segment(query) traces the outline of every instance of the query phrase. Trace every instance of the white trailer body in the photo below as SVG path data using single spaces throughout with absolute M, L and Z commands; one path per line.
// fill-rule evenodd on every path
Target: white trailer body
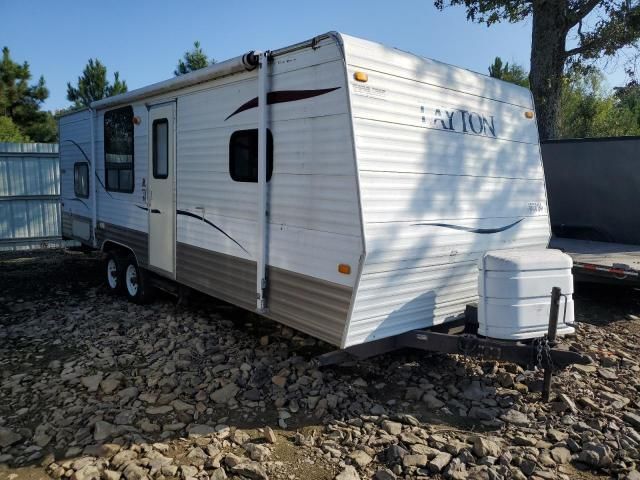
M 106 250 L 117 245 L 132 250 L 140 266 L 154 273 L 255 312 L 260 250 L 265 249 L 266 277 L 264 315 L 343 348 L 460 318 L 467 303 L 477 300 L 477 261 L 487 250 L 547 247 L 550 234 L 545 187 L 532 99 L 529 90 L 479 74 L 338 33 L 330 33 L 271 53 L 266 78 L 266 105 L 259 105 L 258 69 L 247 70 L 240 58 L 92 104 L 92 108 L 60 118 L 60 145 L 64 235 Z M 259 115 L 266 111 L 267 132 L 266 235 L 259 234 L 260 197 L 257 170 Z

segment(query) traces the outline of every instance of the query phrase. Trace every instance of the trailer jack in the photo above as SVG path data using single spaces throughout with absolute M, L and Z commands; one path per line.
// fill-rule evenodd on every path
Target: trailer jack
M 510 362 L 529 368 L 537 367 L 544 369 L 543 400 L 548 402 L 551 384 L 552 369 L 561 369 L 573 364 L 590 364 L 593 360 L 588 356 L 576 351 L 560 348 L 555 341 L 561 293 L 559 288 L 555 287 L 552 291 L 549 330 L 545 337 L 527 342 L 503 341 L 480 336 L 475 333 L 469 333 L 469 326 L 474 324 L 474 307 L 468 307 L 465 315 L 467 327 L 462 334 L 441 333 L 430 330 L 415 330 L 398 335 L 326 353 L 315 358 L 313 362 L 318 368 L 356 360 L 360 360 L 404 348 L 410 348 L 445 354 L 460 354 L 466 356 Z

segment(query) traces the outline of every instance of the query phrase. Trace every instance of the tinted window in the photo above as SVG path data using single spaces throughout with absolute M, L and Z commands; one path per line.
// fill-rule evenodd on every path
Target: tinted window
M 134 164 L 134 135 L 133 110 L 131 106 L 121 108 L 106 112 L 104 116 L 104 151 L 105 167 L 106 189 L 112 191 L 130 193 L 134 190 L 133 172 Z
M 167 178 L 168 174 L 168 119 L 158 119 L 153 122 L 153 177 L 162 179 Z
M 74 192 L 76 197 L 87 198 L 89 197 L 88 163 L 84 162 L 79 163 L 74 163 Z
M 258 129 L 235 131 L 231 136 L 229 147 L 229 168 L 232 179 L 239 182 L 257 182 L 258 174 Z M 267 130 L 267 182 L 271 179 L 273 168 L 273 138 L 270 130 Z

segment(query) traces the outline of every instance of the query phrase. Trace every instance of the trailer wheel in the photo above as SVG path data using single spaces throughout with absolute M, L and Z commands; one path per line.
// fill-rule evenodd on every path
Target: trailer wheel
M 123 272 L 123 276 L 124 290 L 129 300 L 135 303 L 142 304 L 146 303 L 150 300 L 152 293 L 152 288 L 149 281 L 147 272 L 143 269 L 139 267 L 135 258 L 133 255 L 128 255 Z
M 121 293 L 123 289 L 123 268 L 124 260 L 114 252 L 108 252 L 105 261 L 105 274 L 107 287 L 110 293 L 115 294 Z

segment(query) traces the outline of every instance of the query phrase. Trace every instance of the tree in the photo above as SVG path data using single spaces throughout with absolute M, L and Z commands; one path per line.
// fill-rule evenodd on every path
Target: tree
M 558 133 L 560 138 L 582 138 L 612 136 L 637 135 L 640 131 L 635 112 L 622 103 L 616 100 L 616 96 L 611 94 L 603 87 L 603 76 L 599 71 L 593 70 L 585 74 L 581 72 L 577 73 L 573 72 L 564 78 L 561 100 L 562 110 L 559 118 Z
M 559 114 L 564 72 L 568 66 L 584 64 L 604 57 L 614 57 L 623 47 L 636 46 L 640 36 L 640 0 L 433 0 L 438 10 L 450 5 L 464 5 L 469 20 L 490 25 L 501 21 L 518 22 L 531 18 L 532 28 L 531 62 L 529 79 L 535 102 L 541 139 L 554 138 L 558 135 Z
M 0 116 L 0 142 L 28 142 L 30 141 L 29 137 L 22 133 L 18 127 L 18 126 L 14 124 L 11 118 L 7 116 Z
M 202 49 L 199 41 L 195 41 L 193 45 L 193 49 L 184 53 L 183 58 L 179 60 L 173 75 L 178 76 L 200 69 L 207 67 L 207 66 L 216 63 L 214 58 L 209 59 Z
M 640 84 L 635 80 L 631 80 L 626 86 L 614 88 L 615 93 L 614 94 L 618 107 L 629 110 L 635 118 L 637 127 L 640 129 Z
M 640 86 L 633 81 L 624 87 L 615 88 L 613 94 L 604 87 L 604 75 L 594 67 L 586 69 L 570 69 L 563 77 L 561 100 L 562 107 L 558 121 L 558 138 L 581 138 L 611 136 L 636 135 L 640 134 Z M 490 76 L 519 84 L 523 79 L 526 81 L 528 74 L 525 69 L 517 65 L 510 67 L 502 62 L 499 56 L 489 68 Z M 517 73 L 513 74 L 514 67 Z
M 37 113 L 37 120 L 24 129 L 26 133 L 33 141 L 38 142 L 53 143 L 58 142 L 57 121 L 51 111 L 42 111 Z
M 2 60 L 0 64 L 0 116 L 5 117 L 2 121 L 3 134 L 8 136 L 10 131 L 13 138 L 20 138 L 22 142 L 30 140 L 40 142 L 55 141 L 57 137 L 57 128 L 50 113 L 39 109 L 49 94 L 44 78 L 41 76 L 35 84 L 29 85 L 32 76 L 27 61 L 20 64 L 11 59 L 9 47 L 4 47 L 2 51 Z
M 122 93 L 127 92 L 127 86 L 125 80 L 120 80 L 119 73 L 115 71 L 113 85 L 107 79 L 107 68 L 97 59 L 89 59 L 83 71 L 83 75 L 78 78 L 76 87 L 72 86 L 70 82 L 67 83 L 67 99 L 74 103 L 75 107 L 88 107 L 91 102 Z
M 496 57 L 493 64 L 489 68 L 489 75 L 494 78 L 496 78 L 528 88 L 529 86 L 528 74 L 524 68 L 517 64 L 509 65 L 508 62 L 503 64 L 501 57 Z

